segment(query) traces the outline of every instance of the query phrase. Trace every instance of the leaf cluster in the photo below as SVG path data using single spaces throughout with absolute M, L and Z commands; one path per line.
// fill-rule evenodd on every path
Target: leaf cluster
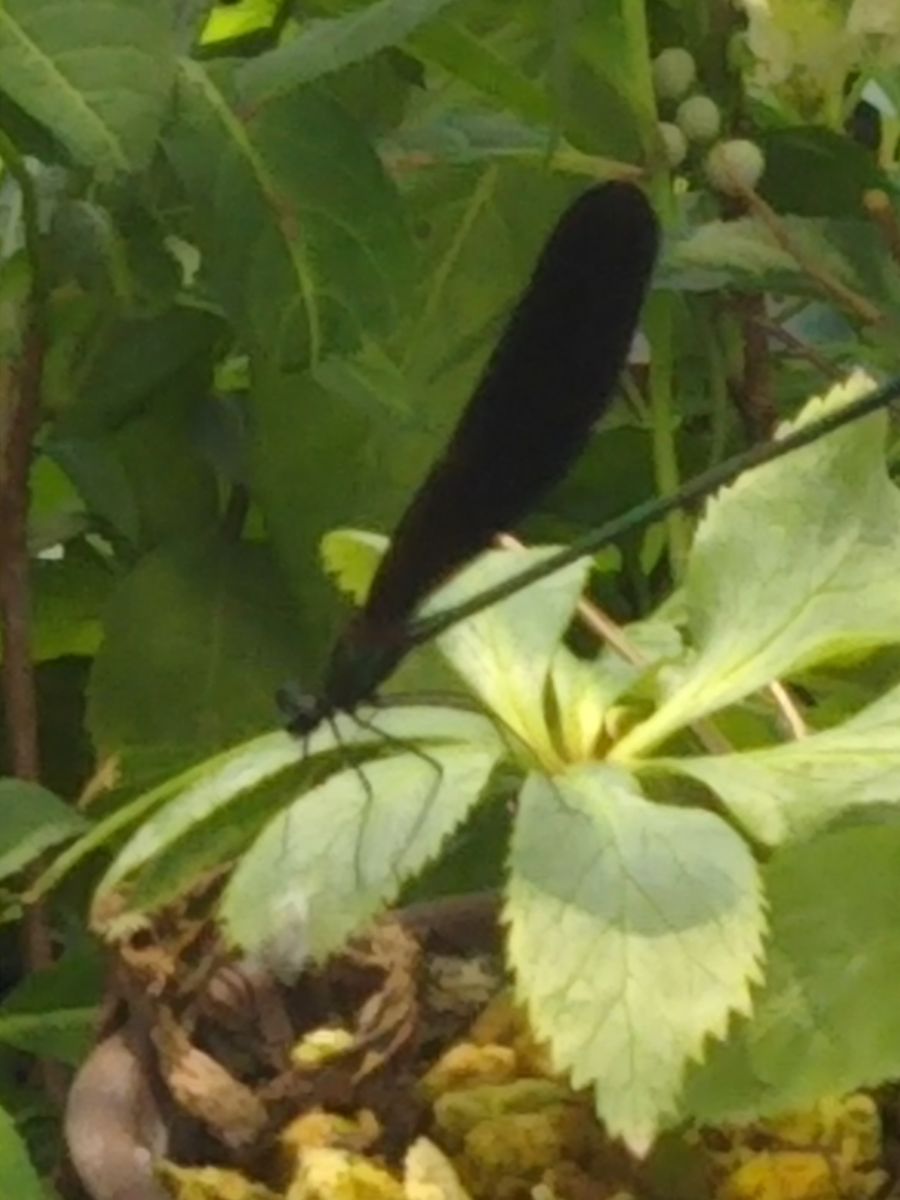
M 723 6 L 716 1 L 546 5 L 538 0 L 239 0 L 3 0 L 0 22 L 0 582 L 29 578 L 31 628 L 2 620 L 4 743 L 0 861 L 5 969 L 0 1007 L 0 1098 L 41 1158 L 47 1109 L 36 1088 L 20 1086 L 22 1054 L 78 1061 L 101 984 L 81 913 L 95 884 L 141 911 L 184 891 L 207 869 L 236 863 L 221 910 L 226 929 L 252 953 L 288 972 L 327 953 L 380 906 L 425 890 L 504 886 L 511 961 L 534 1024 L 578 1082 L 595 1085 L 600 1114 L 638 1150 L 674 1119 L 744 1117 L 896 1074 L 894 863 L 897 522 L 893 440 L 878 417 L 743 478 L 696 518 L 679 514 L 456 628 L 405 667 L 395 687 L 429 694 L 461 683 L 483 712 L 438 702 L 393 706 L 315 733 L 306 756 L 274 726 L 273 692 L 290 674 L 313 679 L 340 619 L 328 572 L 360 596 L 381 543 L 335 530 L 388 529 L 445 439 L 556 214 L 585 184 L 609 177 L 644 179 L 666 227 L 664 254 L 620 404 L 565 483 L 527 524 L 528 540 L 559 544 L 760 438 L 851 366 L 897 371 L 900 240 L 895 191 L 900 123 L 896 27 L 840 0 Z M 654 92 L 654 56 L 675 45 L 694 56 L 697 90 L 715 99 L 724 136 L 754 139 L 767 163 L 756 193 L 726 198 L 710 189 L 699 144 L 671 171 L 658 127 L 675 116 Z M 19 949 L 23 899 L 40 897 L 62 959 L 42 976 Z M 617 618 L 635 655 L 601 652 L 572 618 L 584 587 Z M 453 603 L 549 552 L 488 555 L 432 601 Z M 35 1196 L 40 1185 L 9 1122 L 2 1123 L 0 1162 L 9 1195 Z M 787 681 L 804 702 L 808 736 L 788 741 L 771 689 Z M 38 403 L 30 444 L 14 441 L 24 378 Z M 11 662 L 33 672 L 35 722 L 24 719 Z M 40 784 L 24 777 L 17 755 L 29 738 L 40 748 Z M 4 465 L 24 449 L 28 488 L 15 493 Z M 8 515 L 26 507 L 28 527 L 13 546 Z

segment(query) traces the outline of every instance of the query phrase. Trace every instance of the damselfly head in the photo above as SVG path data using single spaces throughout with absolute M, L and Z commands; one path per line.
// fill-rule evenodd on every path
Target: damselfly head
M 292 681 L 277 689 L 276 700 L 288 731 L 299 737 L 310 735 L 323 720 L 329 719 L 342 712 L 352 713 L 362 703 L 371 698 L 410 647 L 400 631 L 375 625 L 359 612 L 349 623 L 334 645 L 327 664 L 319 694 L 304 692 L 297 683 Z
M 331 706 L 322 698 L 302 690 L 296 681 L 291 681 L 276 689 L 276 702 L 286 728 L 291 733 L 299 737 L 304 737 L 312 733 L 316 728 L 332 711 Z

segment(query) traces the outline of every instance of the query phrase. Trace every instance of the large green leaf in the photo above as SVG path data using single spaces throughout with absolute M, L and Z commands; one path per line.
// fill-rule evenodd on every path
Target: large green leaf
M 408 40 L 407 50 L 428 65 L 441 66 L 453 79 L 463 81 L 501 106 L 533 123 L 548 124 L 552 116 L 552 106 L 548 96 L 526 69 L 521 68 L 500 53 L 487 39 L 472 32 L 460 23 L 444 18 L 417 32 Z M 545 135 L 542 139 L 544 151 L 548 147 Z
M 215 350 L 227 327 L 221 319 L 206 311 L 181 305 L 147 317 L 132 319 L 104 319 L 90 338 L 81 329 L 74 329 L 73 358 L 66 363 L 63 385 L 67 390 L 53 398 L 59 410 L 55 434 L 61 439 L 113 431 L 146 410 L 157 395 L 168 391 L 180 380 L 190 379 L 195 393 L 209 386 Z
M 0 1193 L 18 1200 L 47 1200 L 47 1191 L 30 1159 L 25 1145 L 11 1117 L 4 1109 L 0 1108 Z
M 102 436 L 50 438 L 45 446 L 46 460 L 59 467 L 80 502 L 79 515 L 86 526 L 99 524 L 107 532 L 113 532 L 135 547 L 141 544 L 142 521 L 134 488 L 114 436 Z M 177 446 L 171 446 L 176 461 L 185 464 L 185 444 L 179 440 Z M 149 455 L 142 459 L 140 465 L 150 467 L 150 476 L 159 479 Z M 208 518 L 209 508 L 204 504 L 201 510 Z M 171 494 L 160 498 L 164 504 Z
M 308 656 L 299 662 L 310 674 L 327 653 L 329 640 L 345 617 L 329 580 L 321 573 L 320 540 L 337 526 L 348 524 L 388 528 L 421 480 L 435 444 L 428 432 L 380 403 L 361 403 L 326 390 L 307 374 L 294 376 L 260 372 L 254 394 L 253 456 L 256 495 L 263 510 L 272 542 L 310 631 L 318 635 L 301 648 Z
M 877 164 L 875 156 L 849 136 L 820 126 L 800 126 L 764 131 L 760 139 L 766 162 L 766 169 L 760 185 L 761 194 L 781 213 L 794 213 L 809 216 L 855 216 L 860 212 L 865 191 L 873 188 L 890 190 L 890 181 Z
M 839 727 L 779 746 L 711 757 L 656 760 L 648 764 L 691 776 L 711 788 L 752 836 L 768 844 L 810 836 L 850 809 L 900 802 L 900 688 L 895 688 Z
M 90 686 L 89 724 L 97 744 L 107 751 L 170 745 L 189 751 L 194 759 L 275 723 L 274 691 L 284 680 L 301 636 L 293 605 L 264 547 L 253 545 L 237 545 L 216 538 L 168 547 L 147 557 L 123 583 L 110 603 L 106 624 L 106 640 L 96 660 Z
M 146 165 L 154 148 L 169 100 L 175 69 L 174 43 L 169 4 L 134 0 L 86 0 L 62 4 L 57 0 L 6 0 L 0 8 L 0 78 L 4 90 L 25 111 L 51 129 L 78 161 L 107 173 L 135 171 Z
M 375 0 L 370 4 L 333 19 L 314 21 L 300 32 L 299 36 L 276 49 L 252 59 L 239 71 L 238 84 L 242 99 L 251 104 L 262 103 L 298 85 L 306 83 L 359 61 L 400 42 L 420 26 L 430 20 L 454 0 Z
M 641 7 L 628 0 L 610 0 L 604 5 L 545 6 L 552 39 L 554 60 L 548 65 L 557 104 L 562 111 L 563 129 L 572 141 L 585 151 L 636 162 L 653 144 L 656 116 L 646 45 L 646 18 Z
M 724 1037 L 730 1013 L 750 1011 L 750 985 L 759 980 L 765 917 L 758 871 L 746 843 L 717 816 L 701 810 L 663 807 L 646 801 L 625 774 L 596 764 L 550 780 L 532 776 L 524 790 L 514 832 L 506 918 L 510 925 L 509 946 L 520 992 L 537 1036 L 548 1041 L 557 1066 L 570 1072 L 574 1087 L 594 1085 L 598 1114 L 638 1154 L 646 1151 L 663 1124 L 673 1117 L 689 1060 L 700 1058 L 707 1037 Z
M 269 530 L 304 615 L 320 633 L 312 656 L 304 666 L 311 673 L 328 649 L 329 641 L 345 617 L 346 605 L 336 604 L 334 586 L 322 573 L 320 558 L 321 541 L 337 526 L 356 524 L 370 528 L 389 529 L 420 483 L 437 450 L 450 415 L 449 404 L 457 405 L 471 381 L 471 372 L 466 369 L 463 387 L 453 386 L 459 374 L 448 370 L 447 377 L 435 386 L 422 386 L 421 412 L 404 412 L 388 406 L 384 397 L 359 397 L 327 390 L 308 377 L 261 382 L 257 392 L 255 453 L 257 492 L 265 513 Z M 296 436 L 298 408 L 316 436 Z
M 223 900 L 222 915 L 228 934 L 244 949 L 267 960 L 277 969 L 297 968 L 308 955 L 320 960 L 341 946 L 349 935 L 396 897 L 403 883 L 432 860 L 478 799 L 501 749 L 497 744 L 464 744 L 430 747 L 426 754 L 405 753 L 341 772 L 304 795 L 270 824 L 237 868 Z
M 885 417 L 881 413 L 831 435 L 781 461 L 746 473 L 711 502 L 695 539 L 684 583 L 689 635 L 696 652 L 689 666 L 671 676 L 668 694 L 654 715 L 623 738 L 613 755 L 623 762 L 663 740 L 677 729 L 794 671 L 845 652 L 900 641 L 900 495 L 888 477 L 884 462 Z M 871 384 L 861 372 L 846 385 L 837 386 L 823 399 L 808 403 L 798 421 L 803 424 L 867 391 Z
M 197 444 L 196 432 L 202 395 L 191 391 L 189 376 L 172 383 L 157 399 L 151 409 L 123 425 L 114 435 L 70 443 L 79 453 L 69 455 L 67 465 L 86 500 L 112 500 L 104 485 L 115 484 L 120 466 L 135 506 L 140 548 L 147 549 L 176 540 L 203 536 L 215 529 L 219 518 L 219 492 L 212 466 Z M 116 528 L 116 514 L 108 508 L 99 511 Z M 90 448 L 98 452 L 94 458 L 88 457 Z M 92 469 L 98 469 L 99 477 L 92 475 Z
M 181 68 L 178 117 L 165 144 L 191 199 L 196 240 L 203 254 L 206 272 L 221 302 L 250 345 L 283 364 L 296 366 L 318 361 L 331 345 L 354 345 L 363 330 L 390 325 L 408 283 L 412 251 L 397 195 L 362 131 L 345 112 L 325 95 L 307 87 L 246 112 L 234 97 L 230 68 L 209 69 L 186 61 Z
M 452 368 L 457 373 L 457 389 L 482 363 L 530 274 L 543 242 L 577 188 L 571 180 L 546 172 L 546 134 L 534 142 L 533 131 L 525 130 L 534 165 L 506 162 L 486 168 L 438 172 L 427 187 L 409 196 L 413 219 L 428 232 L 422 248 L 425 262 L 420 295 L 409 335 L 404 337 L 404 372 L 412 397 L 425 386 L 432 390 Z M 446 131 L 452 142 L 467 144 L 475 124 L 487 139 L 491 154 L 503 155 L 502 136 L 515 131 L 521 138 L 522 125 L 502 115 L 492 114 L 479 122 L 448 123 Z M 511 151 L 518 143 L 515 138 L 506 148 Z M 406 144 L 415 153 L 415 140 Z M 465 394 L 457 392 L 457 406 Z M 427 140 L 419 148 L 427 151 Z
M 34 783 L 17 779 L 0 779 L 0 880 L 15 875 L 46 851 L 79 835 L 86 827 L 86 822 L 72 807 L 48 790 Z
M 141 910 L 156 908 L 189 891 L 203 873 L 235 861 L 248 849 L 265 824 L 303 789 L 301 782 L 306 773 L 305 786 L 309 786 L 306 754 L 301 758 L 299 746 L 293 769 L 241 794 L 199 816 L 181 797 L 161 814 L 163 822 L 151 820 L 150 839 L 159 832 L 159 824 L 167 823 L 169 837 L 164 847 L 148 860 L 128 890 L 129 908 Z M 117 861 L 116 870 L 125 865 L 131 853 L 148 844 L 142 830 Z M 389 735 L 380 720 L 372 727 L 370 745 L 377 748 Z M 440 764 L 444 750 L 422 752 L 429 758 L 434 754 L 435 771 L 443 769 Z M 181 836 L 172 838 L 174 820 L 164 821 L 171 816 L 180 818 Z M 494 757 L 500 753 L 500 746 L 495 744 Z
M 770 908 L 771 933 L 765 989 L 756 999 L 753 1018 L 738 1022 L 727 1042 L 712 1048 L 708 1062 L 692 1071 L 685 1094 L 684 1109 L 706 1122 L 750 1120 L 758 1115 L 799 1109 L 824 1096 L 838 1095 L 896 1077 L 900 1071 L 900 1007 L 896 1002 L 897 979 L 900 975 L 900 944 L 896 916 L 900 902 L 900 826 L 891 822 L 835 832 L 781 851 L 763 871 Z

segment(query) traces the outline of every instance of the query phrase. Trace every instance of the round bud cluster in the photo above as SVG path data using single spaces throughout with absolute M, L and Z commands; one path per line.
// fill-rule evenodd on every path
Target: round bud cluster
M 765 169 L 764 153 L 756 144 L 745 139 L 721 139 L 722 114 L 714 99 L 696 90 L 697 72 L 695 59 L 685 48 L 672 46 L 659 51 L 652 63 L 652 79 L 655 94 L 662 113 L 669 117 L 658 124 L 659 141 L 669 168 L 676 171 L 687 160 L 693 145 L 707 150 L 704 164 L 706 176 L 711 186 L 724 194 L 737 195 L 743 190 L 755 188 Z
M 657 54 L 652 63 L 652 80 L 657 101 L 662 109 L 674 109 L 674 120 L 661 120 L 658 127 L 659 137 L 670 169 L 677 169 L 688 156 L 690 142 L 711 142 L 718 134 L 721 122 L 718 108 L 713 100 L 704 95 L 690 94 L 696 83 L 697 74 L 696 63 L 690 52 L 681 47 L 667 47 Z

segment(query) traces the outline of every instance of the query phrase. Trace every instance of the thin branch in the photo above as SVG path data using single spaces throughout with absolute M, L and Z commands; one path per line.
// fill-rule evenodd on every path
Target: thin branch
M 45 350 L 47 280 L 44 275 L 37 194 L 24 160 L 6 133 L 0 130 L 0 159 L 20 187 L 25 245 L 32 273 L 30 303 L 18 358 L 2 365 L 0 377 L 0 627 L 3 633 L 4 653 L 0 671 L 13 770 L 18 777 L 31 780 L 39 779 L 36 690 L 30 651 L 31 602 L 28 545 L 29 479 L 33 440 L 39 422 Z
M 3 659 L 0 667 L 11 763 L 14 774 L 21 779 L 38 780 L 40 773 L 38 749 L 36 689 L 30 649 L 31 603 L 27 534 L 29 497 L 28 488 L 32 443 L 38 420 L 44 352 L 43 337 L 32 328 L 27 331 L 19 360 L 4 366 L 0 380 L 0 625 L 3 635 Z
M 0 159 L 21 190 L 24 239 L 32 275 L 29 305 L 23 313 L 23 333 L 18 356 L 0 365 L 0 628 L 3 644 L 0 684 L 5 711 L 8 745 L 12 771 L 20 779 L 37 781 L 40 777 L 36 681 L 31 652 L 31 580 L 28 542 L 29 482 L 34 438 L 39 425 L 46 344 L 46 303 L 48 291 L 40 235 L 37 193 L 25 162 L 8 136 L 0 129 Z M 23 951 L 29 973 L 45 970 L 55 960 L 51 931 L 42 905 L 26 908 L 23 924 Z M 64 1101 L 66 1082 L 63 1070 L 53 1061 L 38 1062 L 46 1091 L 59 1105 Z
M 754 190 L 735 183 L 735 187 L 751 212 L 763 222 L 773 235 L 776 241 L 821 288 L 839 305 L 865 324 L 876 325 L 884 322 L 885 314 L 864 296 L 844 283 L 798 244 L 783 219 Z
M 808 735 L 809 729 L 798 704 L 787 687 L 778 681 L 774 681 L 769 686 L 769 691 L 785 722 L 792 736 L 796 739 L 802 739 Z
M 742 377 L 735 389 L 735 401 L 751 440 L 757 440 L 770 436 L 777 419 L 769 349 L 765 334 L 759 327 L 758 318 L 763 311 L 763 299 L 758 296 L 743 296 L 734 301 L 734 307 L 738 314 L 742 332 L 744 349 Z
M 796 357 L 806 360 L 825 377 L 833 381 L 840 381 L 845 376 L 840 368 L 829 360 L 814 347 L 803 341 L 781 325 L 756 315 L 752 320 L 768 337 L 779 342 Z

